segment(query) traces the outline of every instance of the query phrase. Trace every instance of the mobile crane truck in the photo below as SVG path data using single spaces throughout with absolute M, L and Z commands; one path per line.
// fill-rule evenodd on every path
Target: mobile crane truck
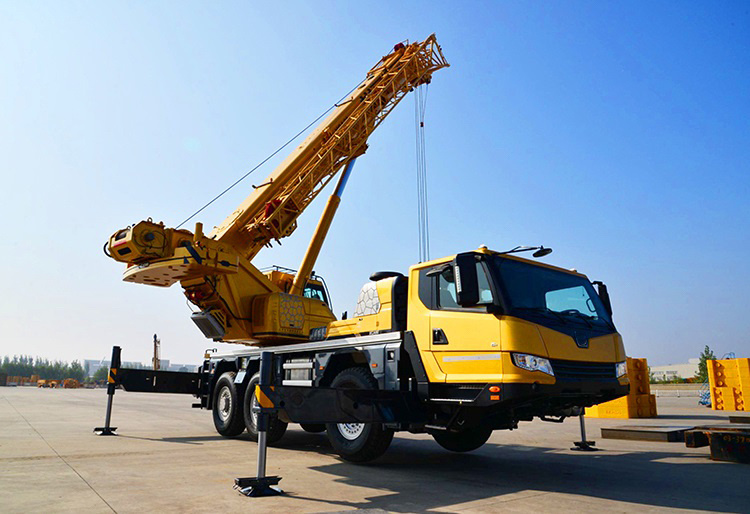
M 352 317 L 339 320 L 332 314 L 326 284 L 312 271 L 356 158 L 365 152 L 367 138 L 409 91 L 431 81 L 432 73 L 448 65 L 433 34 L 423 42 L 397 45 L 368 72 L 364 80 L 223 223 L 206 236 L 199 222 L 194 231 L 168 228 L 149 219 L 114 233 L 104 248 L 109 257 L 126 264 L 124 281 L 167 287 L 179 281 L 189 301 L 200 309 L 190 316 L 208 339 L 242 344 L 236 352 L 207 353 L 197 373 L 120 369 L 117 382 L 129 391 L 191 393 L 201 401 L 197 406 L 212 411 L 216 430 L 225 437 L 237 437 L 246 430 L 256 440 L 259 403 L 268 401 L 258 390 L 260 351 L 272 351 L 272 382 L 278 409 L 267 433 L 269 443 L 281 439 L 289 423 L 298 423 L 309 432 L 326 432 L 335 451 L 345 460 L 363 462 L 379 457 L 388 447 L 396 430 L 431 434 L 444 449 L 461 452 L 474 450 L 485 443 L 494 429 L 516 429 L 519 422 L 538 418 L 555 422 L 580 413 L 582 408 L 625 395 L 629 392 L 622 339 L 615 329 L 607 287 L 579 273 L 519 257 L 518 251 L 535 250 L 534 258 L 548 254 L 550 249 L 520 247 L 500 253 L 484 247 L 414 265 L 406 273 L 376 271 L 362 289 Z M 264 247 L 294 233 L 297 218 L 324 187 L 338 174 L 339 180 L 327 204 L 298 271 L 276 268 L 262 272 L 252 265 L 253 258 Z

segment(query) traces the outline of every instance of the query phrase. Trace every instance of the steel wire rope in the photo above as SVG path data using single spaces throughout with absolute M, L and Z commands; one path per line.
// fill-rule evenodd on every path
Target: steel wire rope
M 338 101 L 332 105 L 324 112 L 306 126 L 285 143 L 250 170 L 207 203 L 175 227 L 178 229 L 212 204 L 254 172 L 309 129 L 335 108 L 341 105 L 344 100 L 348 98 L 351 94 L 365 82 L 365 78 L 348 92 Z
M 424 262 L 429 260 L 429 249 L 430 247 L 429 226 L 426 155 L 425 133 L 424 124 L 428 86 L 426 84 L 423 91 L 422 87 L 416 87 L 415 102 L 415 131 L 417 190 L 418 204 L 417 208 L 418 212 L 418 233 L 419 261 Z

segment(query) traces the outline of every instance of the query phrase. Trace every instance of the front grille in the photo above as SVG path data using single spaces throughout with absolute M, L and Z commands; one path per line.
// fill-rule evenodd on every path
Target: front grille
M 482 384 L 464 384 L 460 385 L 456 384 L 435 384 L 431 386 L 431 396 L 433 399 L 442 399 L 442 401 L 463 401 L 472 402 L 476 400 L 480 393 L 484 390 L 485 386 Z
M 615 363 L 597 363 L 573 361 L 557 360 L 550 360 L 556 379 L 564 381 L 590 381 L 613 380 L 616 378 Z

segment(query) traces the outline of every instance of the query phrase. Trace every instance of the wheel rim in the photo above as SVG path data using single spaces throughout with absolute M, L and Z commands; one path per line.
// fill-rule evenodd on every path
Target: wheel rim
M 225 422 L 230 418 L 232 410 L 232 397 L 228 387 L 224 387 L 219 391 L 218 414 L 220 419 Z
M 253 425 L 257 428 L 258 422 L 258 415 L 259 405 L 257 397 L 254 389 L 253 391 L 251 402 L 250 414 Z
M 365 423 L 338 423 L 337 427 L 340 433 L 345 439 L 350 440 L 356 440 L 362 433 L 365 427 Z

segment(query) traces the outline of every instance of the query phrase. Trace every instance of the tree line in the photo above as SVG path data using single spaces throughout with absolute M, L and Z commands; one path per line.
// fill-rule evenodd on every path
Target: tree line
M 8 356 L 3 357 L 0 367 L 0 372 L 7 373 L 8 376 L 18 376 L 29 377 L 33 375 L 39 375 L 40 379 L 51 380 L 63 380 L 67 378 L 72 378 L 82 382 L 87 376 L 87 372 L 78 360 L 75 360 L 70 363 L 58 360 L 52 361 L 38 357 L 34 358 L 30 356 L 22 355 L 10 357 Z

